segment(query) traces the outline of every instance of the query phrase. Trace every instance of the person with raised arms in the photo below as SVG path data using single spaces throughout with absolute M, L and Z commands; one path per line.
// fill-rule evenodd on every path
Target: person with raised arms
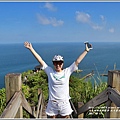
M 50 117 L 48 118 L 57 118 L 57 117 L 59 114 L 61 118 L 69 118 L 69 116 L 73 111 L 70 104 L 69 99 L 70 99 L 69 92 L 69 79 L 71 74 L 78 69 L 78 66 L 79 64 L 90 50 L 91 48 L 92 50 L 92 45 L 87 42 L 85 42 L 85 49 L 79 57 L 68 67 L 64 69 L 63 68 L 64 61 L 63 56 L 59 55 L 55 55 L 52 60 L 54 67 L 54 69 L 46 64 L 46 63 L 37 52 L 36 52 L 31 43 L 27 42 L 25 42 L 24 45 L 26 48 L 30 50 L 30 51 L 41 65 L 43 70 L 44 70 L 48 77 L 48 82 L 49 94 L 49 98 L 46 110 L 46 114 Z

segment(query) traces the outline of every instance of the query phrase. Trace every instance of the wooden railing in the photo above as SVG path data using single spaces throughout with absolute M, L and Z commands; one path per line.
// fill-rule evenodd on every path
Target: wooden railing
M 104 103 L 106 103 L 106 113 L 105 118 L 120 118 L 120 71 L 108 71 L 108 88 L 98 95 L 84 105 L 82 107 L 78 108 L 78 116 L 82 113 L 83 113 L 89 110 L 94 108 L 95 107 L 100 105 Z
M 6 97 L 7 105 L 0 117 L 1 118 L 23 118 L 23 109 L 24 109 L 29 113 L 32 118 L 42 118 L 42 112 L 44 104 L 42 92 L 39 88 L 38 92 L 39 98 L 38 102 L 37 111 L 30 106 L 21 90 L 22 81 L 21 80 L 21 74 L 9 74 L 5 76 L 6 95 Z M 108 88 L 106 89 L 98 95 L 91 100 L 85 104 L 81 103 L 83 102 L 78 102 L 78 108 L 77 112 L 72 103 L 72 101 L 70 101 L 75 113 L 78 117 L 79 118 L 83 118 L 83 113 L 91 109 L 104 103 L 106 103 L 106 107 L 110 109 L 106 113 L 105 118 L 120 118 L 120 71 L 108 71 Z M 111 109 L 112 107 L 112 111 Z
M 38 102 L 37 111 L 32 107 L 30 105 L 27 101 L 24 95 L 21 90 L 22 81 L 21 80 L 21 74 L 9 74 L 5 76 L 5 80 L 6 92 L 6 99 L 7 105 L 0 117 L 1 118 L 23 118 L 23 109 L 28 113 L 29 113 L 31 118 L 42 118 L 42 112 L 44 104 L 44 103 L 42 92 L 39 88 L 38 93 L 39 98 Z

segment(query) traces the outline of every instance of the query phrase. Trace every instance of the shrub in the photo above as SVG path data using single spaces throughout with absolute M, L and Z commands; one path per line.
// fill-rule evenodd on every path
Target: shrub
M 5 92 L 5 88 L 1 88 L 3 89 L 0 89 L 0 115 L 1 115 L 3 111 L 6 106 L 6 98 L 5 94 L 6 96 Z

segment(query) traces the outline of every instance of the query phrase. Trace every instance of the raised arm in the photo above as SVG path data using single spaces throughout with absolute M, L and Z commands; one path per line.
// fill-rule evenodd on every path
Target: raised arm
M 24 42 L 24 46 L 31 51 L 31 52 L 40 64 L 43 66 L 44 62 L 42 58 L 40 56 L 34 49 L 32 46 L 32 44 L 28 42 Z
M 88 44 L 85 44 L 85 49 L 81 55 L 76 59 L 75 63 L 78 67 L 78 65 L 83 59 L 90 50 L 92 47 L 91 43 L 90 46 L 91 44 L 91 48 L 88 48 Z

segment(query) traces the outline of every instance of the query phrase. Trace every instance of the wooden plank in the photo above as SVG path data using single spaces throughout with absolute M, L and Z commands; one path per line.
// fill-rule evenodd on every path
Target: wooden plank
M 110 118 L 110 113 L 109 106 L 111 106 L 111 100 L 109 100 L 105 103 L 106 105 L 106 109 L 105 118 Z
M 37 113 L 36 117 L 38 118 L 40 112 L 40 108 L 42 100 L 42 91 L 39 97 L 37 109 Z
M 43 108 L 43 103 L 41 103 L 39 112 L 39 116 L 37 117 L 42 118 L 42 114 Z
M 120 93 L 114 89 L 113 88 L 109 88 L 109 93 L 110 91 L 109 95 L 108 95 L 110 100 L 114 103 L 116 103 L 114 104 L 118 107 L 120 107 Z
M 97 96 L 95 97 L 84 105 L 80 108 L 78 108 L 78 115 L 85 112 L 90 109 L 103 103 L 107 101 L 108 100 L 107 89 L 105 90 Z
M 108 74 L 100 74 L 100 76 L 103 76 L 108 77 Z
M 109 98 L 112 102 L 110 108 L 110 118 L 120 118 L 120 96 L 119 92 L 112 88 L 111 89 L 109 94 Z
M 9 73 L 11 74 L 7 74 L 5 77 L 5 81 L 6 93 L 6 102 L 8 102 L 12 96 L 13 96 L 16 91 L 20 91 L 21 89 L 22 83 L 21 78 L 21 74 L 17 73 Z
M 110 85 L 112 88 L 113 80 L 113 75 L 112 71 L 108 71 L 108 82 L 107 82 L 109 87 Z
M 108 71 L 108 86 L 112 86 L 110 87 L 115 88 L 120 92 L 120 71 L 116 70 L 114 71 Z
M 16 92 L 6 107 L 3 112 L 1 116 L 0 117 L 1 118 L 14 118 L 22 102 L 21 97 L 21 93 L 20 92 Z
M 109 105 L 111 106 L 107 106 L 111 108 L 110 113 L 110 118 L 120 118 L 120 112 L 113 112 L 116 111 L 116 106 L 120 107 L 120 101 L 119 103 L 120 99 L 120 94 L 119 96 L 120 88 L 120 71 L 118 70 L 114 70 L 112 71 L 108 71 L 108 86 L 111 86 L 109 97 L 109 99 L 113 102 Z M 114 88 L 116 89 L 113 89 Z
M 20 91 L 21 89 L 22 83 L 21 78 L 21 74 L 19 73 L 9 73 L 11 74 L 7 74 L 5 77 L 5 81 L 6 93 L 6 101 L 7 105 L 8 103 L 15 93 L 16 91 Z M 22 118 L 23 116 L 22 106 L 21 105 L 15 117 L 16 118 Z
M 24 109 L 35 118 L 36 118 L 36 116 L 34 112 L 33 112 L 31 107 L 27 101 L 23 93 L 21 93 L 22 103 L 21 103 Z
M 35 106 L 33 106 L 31 107 L 32 111 L 32 116 L 34 116 L 36 118 Z
M 83 102 L 78 102 L 78 108 L 82 107 L 84 104 Z M 84 117 L 84 113 L 80 114 L 78 114 L 78 118 L 83 118 Z
M 42 97 L 41 106 L 39 118 L 42 118 L 44 116 L 42 116 L 44 111 L 43 112 L 44 106 L 44 98 L 42 93 Z M 41 117 L 40 117 L 40 116 L 41 116 Z
M 88 74 L 81 79 L 85 79 L 90 77 L 94 75 L 94 73 L 92 72 Z
M 110 112 L 110 118 L 116 118 L 120 118 L 120 112 L 119 110 L 113 102 L 111 103 Z M 118 116 L 119 116 L 119 117 L 118 117 Z
M 77 115 L 77 111 L 71 99 L 69 101 L 73 110 L 73 115 L 77 117 L 78 113 Z

